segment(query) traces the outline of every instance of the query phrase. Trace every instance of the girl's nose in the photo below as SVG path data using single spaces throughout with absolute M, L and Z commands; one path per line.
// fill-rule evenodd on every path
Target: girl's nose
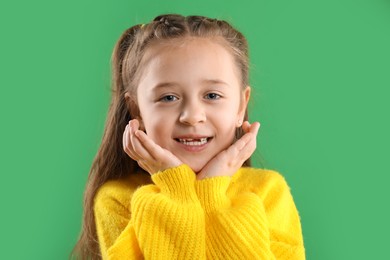
M 204 110 L 203 110 L 201 105 L 198 104 L 197 105 L 195 101 L 194 103 L 184 105 L 182 111 L 180 115 L 179 121 L 184 124 L 189 125 L 197 125 L 195 124 L 206 122 L 206 116 Z

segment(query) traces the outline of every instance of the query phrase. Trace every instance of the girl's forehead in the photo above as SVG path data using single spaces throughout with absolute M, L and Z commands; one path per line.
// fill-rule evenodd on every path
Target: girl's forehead
M 231 54 L 230 50 L 226 41 L 221 37 L 205 37 L 185 36 L 187 37 L 182 37 L 155 41 L 149 44 L 146 49 L 143 56 L 142 60 L 147 61 L 154 57 L 160 53 L 165 52 L 169 52 L 179 50 L 193 49 L 203 45 L 213 45 L 218 48 L 222 48 Z
M 224 66 L 229 65 L 234 71 L 238 77 L 240 74 L 240 70 L 235 61 L 234 56 L 231 51 L 227 46 L 227 44 L 223 38 L 219 37 L 212 37 L 208 38 L 204 37 L 182 37 L 172 39 L 164 40 L 152 43 L 146 48 L 139 67 L 141 74 L 147 73 L 150 65 L 158 63 L 168 63 L 168 61 L 176 60 L 180 59 L 184 63 L 188 64 L 189 60 L 193 61 L 198 60 L 202 60 L 207 63 L 212 63 L 218 66 L 222 66 L 218 64 L 217 60 L 223 60 L 222 64 Z
M 241 80 L 240 73 L 234 61 L 234 57 L 220 44 L 209 40 L 201 38 L 202 39 L 191 39 L 185 42 L 176 42 L 171 45 L 155 45 L 149 50 L 140 70 L 140 79 L 138 83 L 138 87 L 144 90 L 152 90 L 156 86 L 172 86 L 193 87 L 197 86 L 218 85 L 224 84 L 238 90 L 241 85 Z

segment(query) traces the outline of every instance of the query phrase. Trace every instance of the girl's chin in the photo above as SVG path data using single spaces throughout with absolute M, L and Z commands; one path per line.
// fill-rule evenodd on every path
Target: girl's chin
M 201 171 L 206 164 L 206 162 L 201 162 L 199 161 L 197 162 L 185 160 L 182 160 L 183 163 L 187 165 L 197 174 Z
M 198 165 L 192 165 L 187 163 L 188 166 L 197 174 L 202 170 L 204 165 L 201 165 L 201 167 Z

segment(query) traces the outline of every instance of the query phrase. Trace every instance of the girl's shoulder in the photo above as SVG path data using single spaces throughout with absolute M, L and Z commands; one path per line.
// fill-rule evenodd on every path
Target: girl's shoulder
M 95 204 L 111 202 L 115 202 L 119 203 L 123 205 L 129 205 L 129 203 L 135 190 L 144 185 L 150 184 L 151 180 L 150 175 L 142 173 L 135 173 L 125 177 L 108 181 L 103 184 L 98 190 L 95 197 Z
M 273 170 L 257 168 L 247 167 L 242 167 L 233 177 L 233 181 L 238 182 L 251 183 L 255 185 L 256 186 L 260 185 L 261 186 L 270 184 L 275 183 L 284 182 L 285 178 L 278 172 Z
M 272 170 L 256 168 L 246 167 L 242 167 L 233 177 L 232 182 L 232 186 L 241 191 L 246 192 L 253 192 L 261 196 L 266 196 L 272 193 L 285 191 L 289 192 L 290 189 L 283 175 L 276 171 Z

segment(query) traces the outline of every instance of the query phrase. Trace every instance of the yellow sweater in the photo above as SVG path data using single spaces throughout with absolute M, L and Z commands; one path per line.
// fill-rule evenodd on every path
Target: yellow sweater
M 303 241 L 299 216 L 288 186 L 281 175 L 273 171 L 249 168 L 241 168 L 233 177 L 214 177 L 197 181 L 194 173 L 186 164 L 151 175 L 152 184 L 144 185 L 151 182 L 148 175 L 134 174 L 125 179 L 109 181 L 100 188 L 96 196 L 94 209 L 100 248 L 103 259 L 235 259 L 239 260 L 246 259 L 305 259 Z

